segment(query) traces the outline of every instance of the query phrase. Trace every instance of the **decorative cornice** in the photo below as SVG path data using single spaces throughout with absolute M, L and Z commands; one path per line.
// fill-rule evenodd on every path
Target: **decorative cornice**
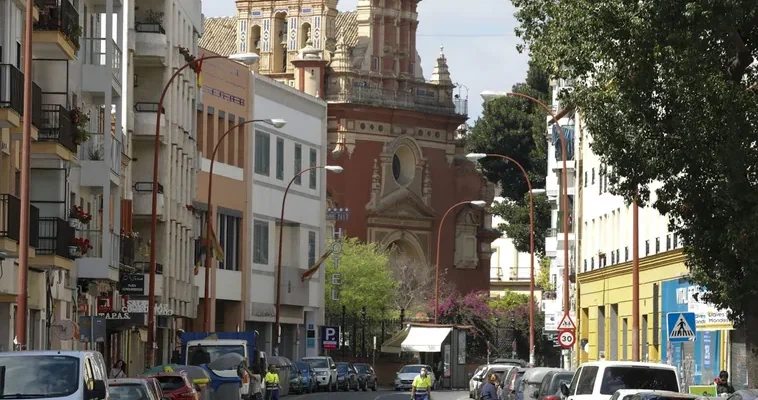
M 603 267 L 592 271 L 580 273 L 577 276 L 578 283 L 589 283 L 632 273 L 632 262 L 630 261 L 608 267 Z M 639 260 L 639 267 L 640 271 L 651 270 L 657 268 L 685 262 L 686 258 L 681 248 L 646 257 Z

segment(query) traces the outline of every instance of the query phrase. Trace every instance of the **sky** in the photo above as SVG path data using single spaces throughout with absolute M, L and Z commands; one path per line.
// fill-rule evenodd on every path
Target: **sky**
M 417 49 L 420 55 L 425 76 L 429 78 L 440 52 L 440 46 L 444 46 L 444 52 L 447 58 L 452 80 L 462 85 L 461 93 L 464 97 L 468 88 L 469 103 L 469 124 L 472 125 L 481 114 L 482 106 L 481 92 L 487 90 L 501 91 L 508 90 L 515 84 L 525 80 L 527 68 L 528 58 L 527 54 L 519 54 L 515 47 L 521 40 L 514 35 L 514 28 L 517 23 L 513 16 L 515 9 L 508 0 L 471 0 L 476 7 L 465 6 L 465 2 L 458 0 L 424 0 L 419 3 L 418 12 L 419 27 L 417 37 Z M 233 16 L 235 12 L 234 0 L 204 0 L 203 11 L 206 17 Z M 358 0 L 340 0 L 338 7 L 340 11 L 355 10 Z

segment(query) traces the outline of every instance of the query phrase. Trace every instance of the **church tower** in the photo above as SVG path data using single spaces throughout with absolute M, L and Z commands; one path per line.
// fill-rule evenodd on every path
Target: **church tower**
M 337 0 L 238 0 L 236 4 L 237 8 L 237 49 L 239 53 L 254 52 L 260 55 L 260 60 L 256 67 L 259 73 L 293 86 L 295 69 L 292 61 L 298 59 L 299 52 L 307 46 L 307 42 L 311 39 L 313 48 L 323 51 L 324 58 L 328 60 L 336 44 L 336 35 L 335 22 L 337 15 Z

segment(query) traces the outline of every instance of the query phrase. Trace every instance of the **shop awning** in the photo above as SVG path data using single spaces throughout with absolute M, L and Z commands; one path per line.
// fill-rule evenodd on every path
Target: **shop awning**
M 401 345 L 401 350 L 405 352 L 440 352 L 442 348 L 442 344 L 450 333 L 452 329 L 451 327 L 422 327 L 412 326 L 407 336 Z
M 389 339 L 384 342 L 381 347 L 381 352 L 385 353 L 389 353 L 400 354 L 402 351 L 401 345 L 407 337 L 411 328 L 407 327 L 400 331 L 393 336 Z

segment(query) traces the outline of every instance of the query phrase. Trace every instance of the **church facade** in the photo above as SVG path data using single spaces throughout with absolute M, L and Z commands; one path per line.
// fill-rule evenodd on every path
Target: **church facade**
M 335 223 L 346 235 L 394 249 L 418 263 L 432 265 L 436 264 L 437 232 L 441 218 L 453 205 L 468 200 L 485 200 L 489 205 L 494 197 L 494 188 L 465 157 L 465 148 L 459 129 L 467 119 L 467 99 L 462 97 L 448 70 L 447 59 L 441 49 L 429 79 L 425 80 L 416 48 L 416 32 L 418 27 L 417 0 L 359 0 L 357 11 L 337 12 L 337 0 L 238 0 L 236 17 L 206 19 L 205 32 L 199 46 L 223 55 L 256 51 L 261 57 L 255 71 L 323 99 L 328 103 L 329 164 L 344 167 L 342 174 L 328 174 L 328 195 L 331 206 L 350 208 L 349 219 Z M 440 248 L 440 266 L 449 282 L 461 293 L 489 289 L 491 242 L 501 235 L 491 227 L 491 216 L 486 210 L 463 204 L 452 211 L 443 225 Z

